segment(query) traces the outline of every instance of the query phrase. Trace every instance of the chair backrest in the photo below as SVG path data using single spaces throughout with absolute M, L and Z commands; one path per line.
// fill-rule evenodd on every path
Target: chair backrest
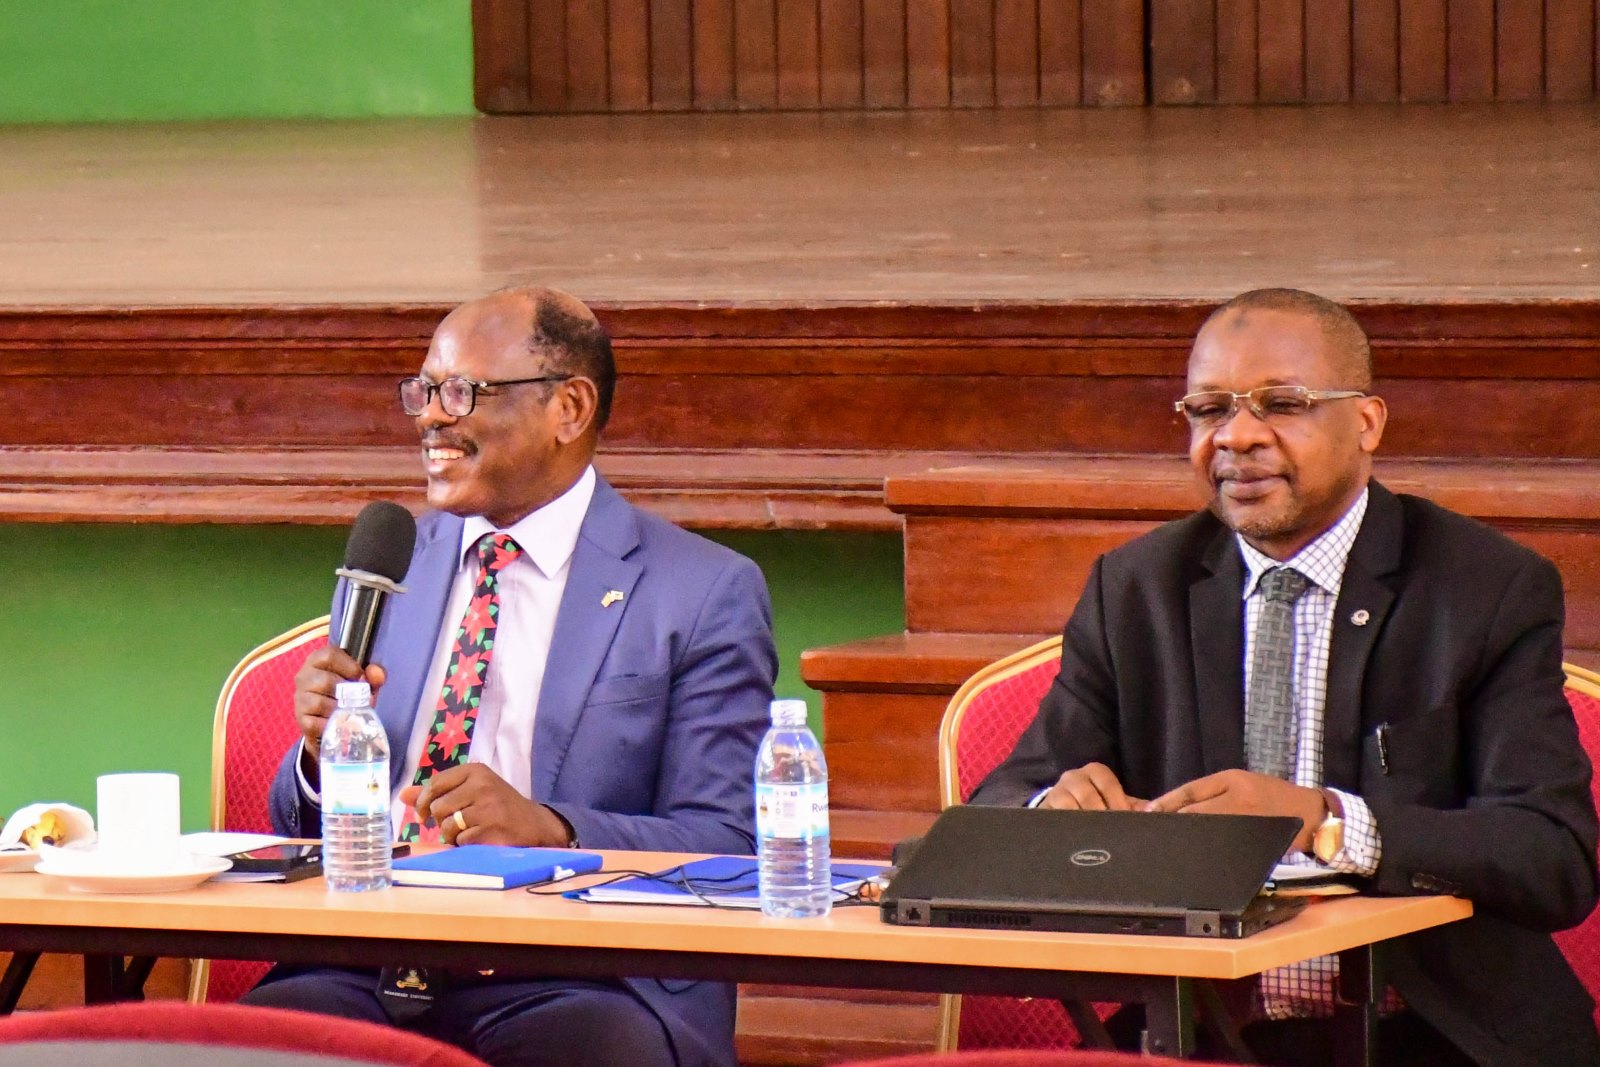
M 372 1065 L 379 1067 L 484 1067 L 483 1062 L 459 1049 L 421 1035 L 373 1023 L 275 1008 L 154 1001 L 14 1014 L 0 1019 L 0 1063 L 51 1063 L 108 1062 L 90 1049 L 110 1043 L 117 1051 L 115 1063 L 156 1067 L 216 1063 L 222 1050 L 250 1050 L 250 1063 L 277 1063 L 274 1053 L 283 1053 L 283 1062 L 311 1065 L 325 1058 L 329 1063 Z
M 211 793 L 212 829 L 271 833 L 267 794 L 282 756 L 299 736 L 294 714 L 294 677 L 309 654 L 327 643 L 329 618 L 325 616 L 303 623 L 257 647 L 242 658 L 225 681 L 216 705 L 213 729 Z M 232 1002 L 251 989 L 270 966 L 262 962 L 222 961 L 195 961 L 191 974 L 190 999 L 194 1001 Z
M 1023 649 L 979 670 L 953 695 L 941 723 L 939 751 L 941 800 L 945 808 L 966 801 L 992 769 L 1004 759 L 1037 712 L 1042 697 L 1059 672 L 1060 636 Z M 942 998 L 939 1044 L 942 1049 L 1022 1048 L 1065 1049 L 1077 1043 L 1078 1034 L 1060 1001 L 986 996 L 947 997 Z
M 1576 719 L 1581 744 L 1593 764 L 1600 768 L 1600 674 L 1566 663 L 1566 696 Z M 1600 908 L 1578 926 L 1556 934 L 1555 938 L 1576 973 L 1592 996 L 1600 1002 Z M 1596 804 L 1600 807 L 1600 776 L 1590 783 Z M 1600 1007 L 1596 1008 L 1596 1022 L 1600 1025 Z
M 977 671 L 953 696 L 942 719 L 939 744 L 941 803 L 945 807 L 964 802 L 987 775 L 1009 753 L 1038 710 L 1041 699 L 1059 671 L 1061 637 L 1055 637 L 1011 654 Z

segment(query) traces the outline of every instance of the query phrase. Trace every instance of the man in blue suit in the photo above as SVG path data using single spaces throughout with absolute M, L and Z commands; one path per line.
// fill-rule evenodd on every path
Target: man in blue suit
M 388 604 L 367 670 L 333 646 L 313 653 L 297 679 L 296 712 L 304 737 L 284 758 L 270 793 L 274 825 L 285 835 L 320 835 L 316 752 L 337 682 L 365 677 L 378 692 L 377 710 L 390 738 L 395 824 L 402 836 L 443 842 L 750 854 L 753 843 L 752 765 L 767 718 L 776 666 L 766 585 L 751 561 L 627 504 L 592 468 L 593 455 L 610 406 L 615 374 L 609 339 L 588 309 L 569 295 L 546 288 L 499 292 L 456 308 L 438 328 L 419 376 L 401 383 L 401 403 L 417 422 L 427 475 L 428 503 L 402 594 Z M 493 1065 L 622 1064 L 668 1067 L 733 1064 L 734 989 L 728 984 L 628 979 L 607 982 L 474 976 L 451 975 L 426 1010 L 403 1023 L 461 1046 Z M 377 972 L 279 967 L 245 1000 L 383 1022 L 388 1018 Z M 485 571 L 495 594 L 492 655 L 459 647 L 483 604 Z M 445 705 L 476 677 L 477 709 L 466 728 Z

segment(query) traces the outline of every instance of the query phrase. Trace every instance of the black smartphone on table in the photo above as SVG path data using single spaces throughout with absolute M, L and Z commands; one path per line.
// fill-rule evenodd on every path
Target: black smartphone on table
M 242 875 L 274 876 L 285 881 L 295 881 L 321 874 L 322 847 L 320 843 L 293 843 L 268 845 L 231 854 L 227 858 L 233 863 L 232 872 Z
M 299 842 L 268 845 L 232 854 L 227 857 L 233 864 L 230 872 L 236 876 L 243 875 L 259 876 L 259 880 L 279 880 L 290 882 L 320 875 L 322 871 L 322 845 L 318 842 Z M 397 858 L 410 854 L 410 844 L 402 842 L 394 845 L 392 855 Z

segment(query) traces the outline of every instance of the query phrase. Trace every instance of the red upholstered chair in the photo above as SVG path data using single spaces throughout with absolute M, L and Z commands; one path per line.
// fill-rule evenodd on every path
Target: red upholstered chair
M 1061 641 L 1058 636 L 1012 654 L 978 671 L 953 696 L 942 720 L 939 742 L 941 803 L 946 807 L 965 802 L 985 776 L 1007 755 L 1038 710 L 1040 700 L 1058 673 Z M 1078 1032 L 1059 1001 L 970 995 L 942 998 L 939 1043 L 941 1049 L 1025 1048 L 1038 1049 L 1066 1049 L 1078 1044 Z
M 293 712 L 294 677 L 309 653 L 327 643 L 329 619 L 325 616 L 302 624 L 270 640 L 248 653 L 229 674 L 219 696 L 214 717 L 212 759 L 212 829 L 272 833 L 267 801 L 269 786 L 285 751 L 299 735 Z M 254 961 L 196 960 L 190 979 L 190 1000 L 227 1003 L 238 999 L 266 973 L 270 964 Z
M 1566 695 L 1576 718 L 1581 744 L 1593 763 L 1600 768 L 1600 674 L 1566 663 Z M 1578 926 L 1555 935 L 1555 939 L 1590 994 L 1600 1001 L 1600 908 Z M 1600 776 L 1592 782 L 1593 797 L 1600 805 Z M 1600 1007 L 1596 1008 L 1596 1022 L 1600 1025 Z
M 169 1001 L 155 1001 L 15 1014 L 0 1018 L 0 1064 L 44 1061 L 50 1045 L 115 1045 L 117 1062 L 135 1067 L 205 1067 L 208 1049 L 250 1050 L 253 1063 L 311 1065 L 322 1061 L 378 1065 L 382 1067 L 485 1067 L 480 1060 L 452 1046 L 406 1031 L 371 1023 L 279 1009 Z M 48 1059 L 52 1063 L 78 1062 L 71 1049 L 58 1048 Z M 26 1061 L 7 1055 L 26 1043 L 34 1053 Z M 91 1055 L 86 1047 L 77 1054 L 87 1061 Z M 99 1054 L 93 1061 L 106 1062 Z

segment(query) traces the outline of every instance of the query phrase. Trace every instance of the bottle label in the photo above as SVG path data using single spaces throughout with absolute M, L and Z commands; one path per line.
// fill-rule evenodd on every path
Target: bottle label
M 323 762 L 321 766 L 321 797 L 324 812 L 339 815 L 373 815 L 386 813 L 390 805 L 387 761 L 335 764 Z
M 759 836 L 767 838 L 809 839 L 829 835 L 829 816 L 827 782 L 806 784 L 758 784 L 756 788 L 757 825 Z

